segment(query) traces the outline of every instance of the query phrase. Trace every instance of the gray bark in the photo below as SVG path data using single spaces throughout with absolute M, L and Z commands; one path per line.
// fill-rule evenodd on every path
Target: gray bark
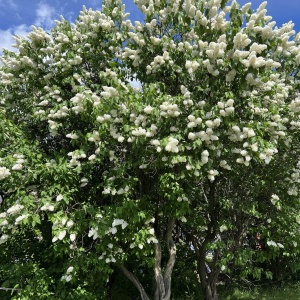
M 161 259 L 162 255 L 161 246 L 159 242 L 155 245 L 155 260 L 154 271 L 155 289 L 154 300 L 171 300 L 171 284 L 172 272 L 175 264 L 176 258 L 176 246 L 172 236 L 172 232 L 174 225 L 175 221 L 174 219 L 170 219 L 167 226 L 166 239 L 168 249 L 169 253 L 169 258 L 163 274 L 161 267 Z
M 208 300 L 218 300 L 217 289 L 216 285 L 220 271 L 220 269 L 219 267 L 212 270 L 212 271 L 208 276 L 206 283 L 205 290 L 205 299 Z
M 172 272 L 175 264 L 176 256 L 176 246 L 174 241 L 172 237 L 172 231 L 175 223 L 174 219 L 171 219 L 168 224 L 166 239 L 167 239 L 167 243 L 169 252 L 169 259 L 165 269 L 164 275 L 165 295 L 165 300 L 169 300 L 171 297 L 171 286 Z
M 220 271 L 220 268 L 215 266 L 216 265 L 217 256 L 218 256 L 216 251 L 215 255 L 213 264 L 214 266 L 211 270 L 211 273 L 207 274 L 206 271 L 205 263 L 206 249 L 206 244 L 205 240 L 202 244 L 199 245 L 199 244 L 195 238 L 196 237 L 192 237 L 194 247 L 197 259 L 197 270 L 200 280 L 202 292 L 205 300 L 218 300 L 217 290 L 217 286 L 216 285 Z
M 171 282 L 172 274 L 176 259 L 176 246 L 172 236 L 172 231 L 175 223 L 175 219 L 170 219 L 167 226 L 166 237 L 166 241 L 168 249 L 169 254 L 169 258 L 163 273 L 161 266 L 162 252 L 161 245 L 159 241 L 154 245 L 155 254 L 154 273 L 154 280 L 155 284 L 154 289 L 154 300 L 171 300 Z M 123 265 L 118 266 L 123 273 L 136 287 L 139 290 L 142 300 L 150 300 L 138 278 Z
M 159 242 L 154 245 L 155 249 L 155 256 L 154 273 L 155 287 L 154 300 L 164 300 L 165 298 L 165 289 L 163 277 L 161 267 L 161 259 L 162 255 L 161 246 Z

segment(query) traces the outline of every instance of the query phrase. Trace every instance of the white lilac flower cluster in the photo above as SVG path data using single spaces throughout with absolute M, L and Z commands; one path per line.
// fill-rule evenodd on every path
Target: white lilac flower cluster
M 234 105 L 234 100 L 232 99 L 228 99 L 225 103 L 221 102 L 217 102 L 219 103 L 217 104 L 220 109 L 220 111 L 219 112 L 222 117 L 225 117 L 233 113 L 235 109 L 234 108 L 233 103 Z
M 155 232 L 154 228 L 149 228 L 148 232 L 150 235 L 151 236 L 147 238 L 147 242 L 148 244 L 155 243 L 153 244 L 158 243 L 158 241 L 156 237 L 155 236 Z
M 48 113 L 48 118 L 55 119 L 60 119 L 64 118 L 68 116 L 69 109 L 68 107 L 64 105 L 65 106 L 63 106 L 59 109 L 57 111 L 51 110 L 50 111 L 49 115 Z M 39 105 L 40 105 L 43 103 L 41 102 Z M 42 101 L 45 102 L 47 101 Z
M 0 70 L 0 75 L 1 81 L 3 85 L 8 85 L 12 84 L 12 80 L 14 77 L 12 73 L 8 73 L 1 71 Z M 1 102 L 2 104 L 2 101 Z M 4 105 L 4 102 L 3 103 Z
M 25 155 L 19 154 L 14 154 L 13 157 L 17 159 L 15 163 L 12 167 L 11 170 L 21 170 L 23 169 L 23 165 L 25 161 L 24 156 Z
M 167 64 L 171 66 L 174 64 L 174 61 L 171 59 L 168 51 L 164 51 L 162 56 L 160 55 L 156 55 L 158 56 L 154 57 L 153 62 L 152 62 L 146 67 L 147 71 L 146 73 L 148 74 L 152 73 L 156 73 L 164 64 Z M 174 46 L 176 45 L 174 44 L 173 44 Z
M 106 232 L 109 233 L 113 234 L 113 235 L 117 233 L 117 226 L 119 226 L 120 225 L 122 229 L 125 229 L 128 225 L 128 224 L 125 220 L 121 219 L 115 219 L 112 224 L 112 227 Z
M 154 244 L 158 243 L 158 240 L 155 235 L 155 231 L 154 228 L 151 227 L 147 228 L 145 232 L 146 236 L 144 243 L 140 242 L 142 241 L 136 242 L 134 238 L 131 240 L 133 240 L 130 245 L 131 250 L 132 249 L 137 247 L 138 248 L 142 250 L 146 244 Z
M 1 227 L 5 227 L 9 224 L 7 220 L 6 221 L 7 213 L 5 212 L 3 213 L 1 213 L 0 216 L 1 221 L 0 224 Z
M 68 234 L 69 234 L 69 238 L 71 242 L 74 242 L 75 241 L 77 236 L 76 234 L 72 229 L 74 225 L 74 221 L 71 219 L 66 218 L 68 217 L 64 217 L 61 219 L 57 219 L 53 224 L 52 229 L 55 233 L 55 235 L 52 240 L 53 243 L 59 240 L 60 241 L 64 240 L 67 235 Z M 72 248 L 75 246 L 72 244 L 71 243 L 70 248 Z
M 272 205 L 273 205 L 278 209 L 276 210 L 281 210 L 282 208 L 281 201 L 280 203 L 280 198 L 277 196 L 279 195 L 273 194 L 271 196 L 270 202 L 271 200 Z
M 190 60 L 186 61 L 186 62 L 185 66 L 188 72 L 188 73 L 192 74 L 193 73 L 197 70 L 200 65 L 197 61 L 188 61 Z
M 113 247 L 115 246 L 111 243 L 110 242 L 107 246 L 107 250 L 102 252 L 98 259 L 101 260 L 105 259 L 105 262 L 108 263 L 112 263 L 116 262 L 116 258 L 119 257 L 117 256 L 123 253 L 123 249 L 119 247 Z
M 220 118 L 215 118 L 217 119 L 210 120 L 206 120 L 205 123 L 206 127 L 207 127 L 205 131 L 195 132 L 189 132 L 188 135 L 188 139 L 192 140 L 193 141 L 197 139 L 201 139 L 201 140 L 206 142 L 208 146 L 209 145 L 214 141 L 218 141 L 219 137 L 218 136 L 214 130 L 214 128 L 218 128 L 222 122 Z M 200 118 L 196 118 L 192 115 L 188 115 L 189 124 L 188 122 L 188 128 L 191 128 L 196 127 L 202 123 L 202 119 Z
M 164 117 L 178 117 L 181 113 L 177 104 L 172 104 L 166 101 L 160 105 L 160 115 Z
M 21 215 L 15 219 L 15 225 L 19 225 L 22 221 L 28 218 L 29 214 L 23 214 L 25 215 Z
M 276 242 L 272 240 L 268 240 L 270 241 L 267 241 L 267 245 L 270 246 L 272 246 L 276 248 L 276 247 L 280 248 L 284 248 L 284 245 L 280 243 L 276 243 Z
M 67 155 L 72 158 L 70 159 L 69 163 L 71 167 L 73 167 L 80 166 L 81 164 L 80 159 L 82 159 L 86 158 L 86 154 L 84 153 L 82 153 L 84 152 L 80 150 L 76 150 L 72 152 L 67 153 L 69 154 Z
M 118 91 L 114 88 L 112 87 L 104 86 L 102 87 L 104 91 L 99 94 L 104 98 L 109 98 L 114 97 L 118 95 Z
M 214 181 L 216 176 L 220 175 L 218 174 L 220 173 L 216 170 L 210 170 L 209 169 L 208 174 L 207 176 L 210 181 Z
M 8 209 L 7 210 L 7 214 L 11 215 L 15 215 L 19 213 L 24 207 L 24 206 L 20 204 L 15 204 L 17 205 L 12 206 Z
M 298 162 L 296 167 L 292 172 L 292 173 L 289 178 L 286 179 L 289 184 L 289 188 L 287 192 L 289 195 L 294 196 L 298 196 L 299 192 L 300 176 L 300 162 Z
M 50 212 L 54 211 L 54 209 L 55 207 L 51 204 L 48 202 L 47 203 L 43 205 L 40 209 L 42 211 L 52 211 Z
M 72 275 L 73 271 L 74 273 L 74 268 L 75 267 L 71 266 L 67 269 L 66 274 L 67 275 L 63 275 L 61 278 L 61 281 L 65 281 L 67 282 L 71 281 L 73 276 Z
M 133 61 L 132 62 L 133 66 L 137 67 L 141 62 L 142 64 L 143 59 L 141 57 L 141 52 L 140 50 L 136 50 L 125 47 L 124 50 L 121 55 L 121 58 L 125 59 L 128 58 Z
M 85 109 L 85 101 L 87 97 L 88 92 L 84 93 L 78 93 L 72 98 L 70 100 L 73 104 L 72 110 L 76 113 L 74 114 L 78 114 L 84 111 Z
M 114 179 L 109 179 L 109 185 L 105 186 L 103 192 L 102 192 L 103 194 L 118 195 L 122 195 L 126 193 L 130 190 L 130 188 L 127 184 L 124 188 L 118 188 L 118 189 L 112 186 L 112 183 Z
M 178 146 L 179 142 L 176 138 L 170 137 L 168 138 L 168 142 L 166 146 L 165 145 L 165 150 L 168 152 L 178 153 L 179 151 L 179 150 Z
M 2 180 L 11 175 L 10 170 L 8 168 L 4 167 L 0 167 L 0 180 Z
M 235 125 L 228 130 L 228 136 L 229 140 L 236 142 L 237 141 L 242 141 L 247 138 L 250 138 L 256 135 L 254 130 L 251 128 L 247 127 L 243 127 L 242 130 L 241 130 L 239 126 Z
M 5 234 L 2 234 L 0 238 L 0 244 L 2 244 L 6 242 L 9 238 L 9 235 Z
M 20 205 L 16 205 L 12 207 L 11 207 L 5 212 L 0 214 L 0 219 L 2 219 L 2 222 L 0 222 L 0 226 L 2 227 L 13 228 L 10 224 L 6 218 L 10 216 L 14 216 L 18 214 L 23 208 L 24 207 Z M 24 220 L 28 218 L 29 214 L 22 214 L 15 218 L 14 225 L 18 225 Z
M 153 227 L 150 224 L 155 222 L 155 218 L 151 218 L 146 220 L 145 223 L 146 229 L 145 227 L 143 231 L 144 233 L 144 237 L 143 242 L 139 239 L 138 243 L 135 237 L 130 238 L 128 239 L 132 241 L 129 247 L 132 249 L 136 247 L 140 248 L 138 249 L 143 249 L 145 244 L 157 243 L 158 241 L 155 236 L 155 232 Z M 99 258 L 100 260 L 105 259 L 106 263 L 115 262 L 116 262 L 116 259 L 119 254 L 123 253 L 123 252 L 122 248 L 118 247 L 116 247 L 118 246 L 113 244 L 113 240 L 111 240 L 111 241 L 107 246 L 107 250 L 103 252 Z M 122 219 L 115 219 L 112 224 L 112 227 L 106 233 L 106 234 L 111 233 L 111 229 L 121 225 L 122 229 L 125 229 L 128 225 L 126 221 Z M 89 236 L 94 238 L 98 238 L 98 230 L 95 228 L 91 228 L 89 234 Z
M 259 154 L 259 158 L 265 162 L 267 164 L 269 164 L 271 160 L 274 155 L 275 154 L 279 151 L 275 148 L 273 149 L 269 148 L 267 149 L 266 149 L 262 152 Z
M 99 235 L 98 230 L 98 228 L 93 227 L 92 229 L 91 227 L 88 233 L 88 237 L 92 237 L 94 241 L 96 239 L 97 239 Z

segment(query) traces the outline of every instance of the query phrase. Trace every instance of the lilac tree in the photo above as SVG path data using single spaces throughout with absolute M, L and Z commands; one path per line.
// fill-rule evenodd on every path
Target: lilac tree
M 143 268 L 153 270 L 154 285 L 153 290 L 154 299 L 170 299 L 172 273 L 176 259 L 179 236 L 195 249 L 201 286 L 206 299 L 217 299 L 216 284 L 219 273 L 229 271 L 233 262 L 240 265 L 246 264 L 253 253 L 242 251 L 243 242 L 257 231 L 267 240 L 268 250 L 258 254 L 267 259 L 275 256 L 284 248 L 290 256 L 297 253 L 299 166 L 299 114 L 300 110 L 299 87 L 299 34 L 295 35 L 292 22 L 277 28 L 266 13 L 265 2 L 253 13 L 249 3 L 240 8 L 236 1 L 135 1 L 145 16 L 145 23 L 131 22 L 120 1 L 105 1 L 101 12 L 83 9 L 75 25 L 61 19 L 50 33 L 35 27 L 27 37 L 15 37 L 17 52 L 4 51 L 0 76 L 1 104 L 1 151 L 0 176 L 3 199 L 0 218 L 1 242 L 3 249 L 17 238 L 29 239 L 42 250 L 34 261 L 24 254 L 24 262 L 31 275 L 19 285 L 24 289 L 17 294 L 23 297 L 59 295 L 50 287 L 45 295 L 42 287 L 56 283 L 61 292 L 74 286 L 77 299 L 103 297 L 85 286 L 106 283 L 112 271 L 118 269 L 135 285 L 143 299 L 150 299 L 150 289 L 143 286 L 131 261 L 136 259 Z M 212 248 L 216 251 L 211 274 L 205 274 L 205 253 Z M 136 79 L 140 85 L 137 89 L 130 85 L 130 79 Z M 52 277 L 46 280 L 45 270 L 51 270 Z M 25 242 L 23 253 L 29 251 L 29 244 Z M 49 261 L 55 261 L 57 267 L 52 270 Z M 250 269 L 259 275 L 262 270 Z M 96 275 L 99 283 L 93 282 Z

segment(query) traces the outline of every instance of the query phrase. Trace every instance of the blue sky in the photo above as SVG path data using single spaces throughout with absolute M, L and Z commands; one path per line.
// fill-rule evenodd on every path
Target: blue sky
M 74 22 L 84 4 L 87 8 L 98 9 L 101 7 L 101 0 L 65 0 L 61 1 L 57 0 L 0 0 L 0 49 L 5 48 L 10 48 L 13 41 L 11 38 L 12 34 L 26 35 L 30 30 L 31 25 L 39 26 L 49 30 L 54 25 L 53 21 L 63 15 L 65 19 Z M 291 20 L 295 23 L 295 28 L 298 33 L 300 30 L 300 0 L 269 0 L 267 5 L 268 15 L 272 16 L 274 21 L 276 21 L 278 26 Z M 138 10 L 132 0 L 123 0 L 126 6 L 126 11 L 131 13 L 130 19 L 134 20 L 142 20 L 142 15 Z M 251 0 L 254 11 L 262 1 L 260 0 Z M 237 0 L 240 4 L 244 4 L 250 1 L 246 0 Z

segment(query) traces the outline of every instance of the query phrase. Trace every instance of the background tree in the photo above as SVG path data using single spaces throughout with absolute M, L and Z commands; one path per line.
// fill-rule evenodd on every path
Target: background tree
M 217 299 L 216 285 L 219 273 L 234 270 L 245 276 L 250 273 L 257 277 L 263 272 L 270 276 L 269 269 L 261 270 L 254 262 L 270 261 L 283 256 L 295 256 L 298 250 L 299 126 L 299 34 L 295 36 L 291 22 L 278 29 L 267 15 L 264 2 L 254 13 L 248 4 L 240 8 L 236 1 L 207 1 L 136 1 L 145 16 L 145 23 L 131 22 L 120 1 L 106 1 L 101 11 L 83 10 L 75 24 L 60 20 L 50 34 L 35 26 L 27 38 L 15 37 L 17 52 L 4 51 L 0 76 L 2 127 L 10 123 L 9 139 L 3 131 L 0 140 L 2 144 L 0 178 L 4 201 L 1 207 L 1 246 L 13 269 L 15 280 L 5 281 L 22 289 L 15 297 L 68 298 L 68 290 L 75 290 L 73 297 L 80 299 L 101 299 L 112 296 L 111 289 L 117 272 L 122 272 L 135 286 L 143 300 L 152 293 L 155 299 L 171 299 L 171 281 L 176 259 L 189 264 L 195 258 L 204 298 Z M 205 252 L 212 249 L 215 253 L 210 274 L 205 273 Z M 262 252 L 251 249 L 251 243 L 258 232 L 264 243 Z M 16 238 L 24 241 L 13 257 L 8 250 Z M 142 85 L 134 89 L 128 82 L 135 77 Z M 16 274 L 20 266 L 24 267 L 22 281 Z

